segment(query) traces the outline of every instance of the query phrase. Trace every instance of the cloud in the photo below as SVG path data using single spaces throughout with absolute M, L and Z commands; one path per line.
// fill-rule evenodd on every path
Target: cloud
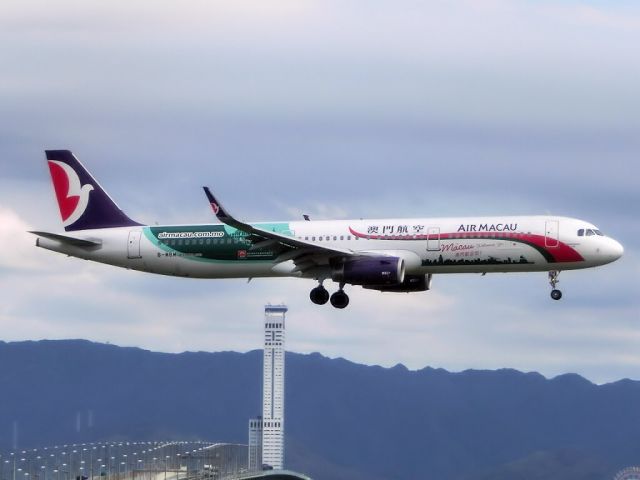
M 36 237 L 28 233 L 30 227 L 20 218 L 16 212 L 0 205 L 0 269 L 5 270 L 20 270 L 25 269 L 32 270 L 36 269 L 39 265 L 36 259 L 31 254 Z
M 289 348 L 390 366 L 402 362 L 415 369 L 430 365 L 453 369 L 513 367 L 554 375 L 571 369 L 599 382 L 638 374 L 636 353 L 640 263 L 639 182 L 640 69 L 637 59 L 640 11 L 635 3 L 597 4 L 518 1 L 386 2 L 242 1 L 145 2 L 9 1 L 2 3 L 0 23 L 2 73 L 0 95 L 4 113 L 0 122 L 0 323 L 4 339 L 80 337 L 163 350 L 249 350 L 260 346 L 262 306 L 268 301 L 289 303 Z M 308 212 L 314 219 L 558 213 L 594 222 L 625 245 L 625 257 L 614 265 L 591 271 L 562 273 L 565 298 L 559 304 L 549 301 L 545 275 L 436 276 L 433 291 L 412 295 L 392 295 L 349 288 L 352 304 L 344 313 L 311 305 L 307 295 L 314 282 L 287 279 L 199 281 L 157 277 L 72 259 L 36 248 L 28 229 L 57 230 L 61 228 L 42 153 L 43 148 L 72 148 L 128 214 L 146 223 L 211 222 L 211 213 L 199 187 L 209 183 L 236 215 L 249 220 L 296 219 Z
M 394 4 L 362 2 L 322 2 L 278 0 L 266 8 L 258 2 L 189 2 L 187 6 L 166 1 L 155 2 L 153 10 L 143 3 L 122 1 L 101 5 L 72 2 L 9 2 L 0 36 L 12 44 L 5 63 L 11 66 L 3 77 L 4 91 L 18 93 L 8 106 L 15 115 L 24 108 L 24 97 L 38 98 L 40 105 L 61 105 L 56 99 L 72 97 L 82 101 L 65 104 L 65 111 L 82 113 L 91 104 L 100 115 L 120 115 L 132 105 L 133 115 L 174 110 L 184 117 L 199 109 L 227 114 L 276 117 L 349 116 L 356 118 L 415 118 L 486 124 L 561 127 L 571 122 L 596 128 L 611 125 L 621 128 L 638 118 L 634 93 L 640 70 L 633 57 L 640 15 L 637 8 L 610 9 L 523 1 L 479 3 L 467 1 Z M 73 122 L 75 114 L 57 121 Z M 11 42 L 17 35 L 23 42 Z
M 310 218 L 314 220 L 331 220 L 348 218 L 348 212 L 342 207 L 335 205 L 329 205 L 325 203 L 317 203 L 310 205 L 306 209 L 299 206 L 289 206 L 277 203 L 278 207 L 293 219 L 302 219 L 304 215 L 309 215 Z

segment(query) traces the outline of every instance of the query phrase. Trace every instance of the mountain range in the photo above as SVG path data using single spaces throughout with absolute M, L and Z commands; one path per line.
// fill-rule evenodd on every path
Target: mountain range
M 343 359 L 331 359 L 318 354 L 286 353 L 286 466 L 320 480 L 347 480 L 436 479 L 440 480 L 589 479 L 612 478 L 617 470 L 640 462 L 640 382 L 627 379 L 598 386 L 573 373 L 548 379 L 539 374 L 511 370 L 450 372 L 432 368 L 411 371 L 401 365 L 390 368 L 360 365 Z M 0 451 L 12 449 L 14 424 L 19 448 L 104 440 L 199 439 L 224 442 L 247 443 L 247 419 L 261 413 L 262 352 L 208 352 L 162 353 L 79 340 L 0 342 Z

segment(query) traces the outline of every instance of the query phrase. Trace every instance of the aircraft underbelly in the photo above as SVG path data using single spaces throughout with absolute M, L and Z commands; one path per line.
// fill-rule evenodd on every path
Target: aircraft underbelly
M 217 262 L 204 261 L 195 259 L 163 257 L 157 257 L 144 261 L 144 270 L 155 273 L 174 276 L 198 278 L 239 278 L 258 277 L 281 276 L 274 273 L 271 269 L 274 264 L 270 261 L 239 261 Z

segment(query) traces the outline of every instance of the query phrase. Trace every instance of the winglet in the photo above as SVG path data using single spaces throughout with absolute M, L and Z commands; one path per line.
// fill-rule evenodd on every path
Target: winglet
M 242 229 L 243 224 L 230 215 L 226 209 L 222 205 L 214 196 L 208 187 L 204 185 L 203 189 L 206 195 L 212 209 L 217 218 L 223 223 Z
M 321 246 L 317 244 L 299 239 L 294 236 L 285 235 L 274 231 L 269 231 L 238 220 L 230 215 L 213 195 L 208 187 L 204 186 L 203 189 L 214 213 L 219 221 L 227 225 L 250 234 L 269 240 L 277 242 L 290 248 L 315 248 L 327 253 L 350 256 L 354 253 L 349 250 Z

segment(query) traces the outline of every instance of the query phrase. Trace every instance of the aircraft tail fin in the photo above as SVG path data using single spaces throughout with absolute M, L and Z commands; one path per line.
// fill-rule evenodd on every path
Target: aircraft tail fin
M 132 220 L 122 211 L 82 164 L 69 150 L 45 150 L 57 201 L 64 226 L 66 232 L 79 230 L 128 226 L 139 226 L 140 224 Z

